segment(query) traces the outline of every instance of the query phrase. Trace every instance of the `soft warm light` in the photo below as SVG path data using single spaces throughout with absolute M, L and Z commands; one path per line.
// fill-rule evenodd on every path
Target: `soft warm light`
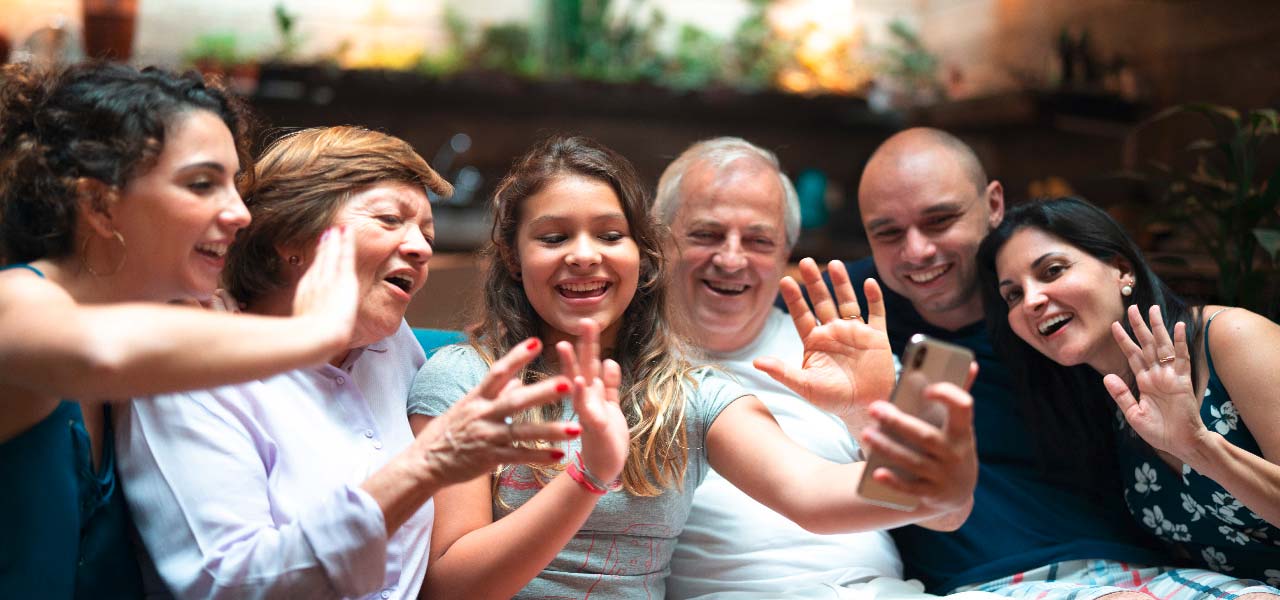
M 818 93 L 823 92 L 847 94 L 857 93 L 870 82 L 873 75 L 871 67 L 861 58 L 864 41 L 855 13 L 853 0 L 790 0 L 775 4 L 770 13 L 770 21 L 777 35 L 792 42 L 794 49 L 794 63 L 782 69 L 777 82 L 782 89 L 795 93 Z

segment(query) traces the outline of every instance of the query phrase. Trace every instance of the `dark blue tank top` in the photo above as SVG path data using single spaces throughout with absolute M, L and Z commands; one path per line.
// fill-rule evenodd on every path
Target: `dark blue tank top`
M 8 491 L 0 493 L 0 598 L 137 598 L 142 596 L 141 578 L 129 538 L 130 520 L 116 479 L 110 409 L 105 406 L 101 466 L 96 472 L 93 467 L 90 440 L 78 402 L 64 400 L 49 416 L 27 430 L 0 445 L 0 481 Z M 39 270 L 23 263 L 0 268 L 26 268 L 43 277 Z
M 1140 525 L 1167 543 L 1178 557 L 1198 566 L 1237 577 L 1255 579 L 1274 585 L 1280 584 L 1280 528 L 1273 526 L 1244 506 L 1219 484 L 1184 465 L 1179 472 L 1165 462 L 1121 420 L 1119 448 L 1124 467 L 1126 501 L 1133 516 Z M 1232 444 L 1261 457 L 1261 448 L 1240 418 L 1214 367 L 1208 344 L 1209 329 L 1215 313 L 1205 322 L 1204 351 L 1209 366 L 1209 375 L 1200 413 L 1202 421 Z

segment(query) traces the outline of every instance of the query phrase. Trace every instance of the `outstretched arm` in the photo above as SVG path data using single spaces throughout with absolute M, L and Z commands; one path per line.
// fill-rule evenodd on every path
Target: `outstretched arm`
M 920 505 L 913 511 L 899 511 L 866 503 L 855 492 L 866 463 L 837 464 L 824 460 L 797 445 L 783 433 L 766 408 L 754 396 L 743 397 L 726 408 L 714 422 L 708 435 L 708 452 L 712 467 L 750 496 L 814 533 L 831 533 L 888 528 L 910 523 L 931 524 L 937 528 L 955 529 L 967 516 L 976 482 L 976 456 L 972 441 L 970 396 L 949 383 L 926 387 L 926 398 L 943 404 L 950 412 L 945 432 L 911 416 L 893 412 L 888 404 L 877 403 L 870 408 L 877 425 L 863 440 L 873 451 L 882 452 L 902 478 L 887 471 L 873 475 L 888 486 L 921 497 Z M 901 442 L 884 442 L 892 437 Z
M 39 397 L 125 399 L 129 397 L 211 387 L 264 377 L 279 372 L 323 362 L 346 348 L 354 325 L 358 285 L 354 271 L 354 233 L 334 231 L 320 242 L 315 262 L 299 284 L 293 317 L 285 318 L 226 313 L 151 303 L 79 304 L 59 286 L 26 271 L 0 273 L 0 386 L 23 389 Z
M 1238 308 L 1222 313 L 1215 321 L 1209 347 L 1216 367 L 1240 420 L 1258 442 L 1263 456 L 1254 455 L 1227 441 L 1219 431 L 1209 429 L 1200 417 L 1201 397 L 1191 385 L 1191 361 L 1184 324 L 1176 324 L 1171 338 L 1157 306 L 1150 307 L 1150 327 L 1144 322 L 1138 308 L 1132 305 L 1127 313 L 1137 341 L 1130 339 L 1118 322 L 1112 325 L 1113 336 L 1126 356 L 1139 393 L 1136 398 L 1124 380 L 1116 374 L 1105 375 L 1104 384 L 1121 409 L 1128 423 L 1153 448 L 1175 457 L 1220 485 L 1250 510 L 1274 526 L 1280 524 L 1280 413 L 1275 391 L 1280 388 L 1280 375 L 1274 367 L 1280 360 L 1280 326 L 1256 314 Z

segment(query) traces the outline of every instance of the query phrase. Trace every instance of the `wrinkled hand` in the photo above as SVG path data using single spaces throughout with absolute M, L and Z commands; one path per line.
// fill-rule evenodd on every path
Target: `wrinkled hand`
M 1149 312 L 1151 328 L 1143 320 L 1137 306 L 1129 306 L 1128 317 L 1138 343 L 1132 341 L 1119 322 L 1112 323 L 1112 334 L 1127 359 L 1140 395 L 1136 400 L 1129 387 L 1117 373 L 1104 376 L 1104 384 L 1121 410 L 1127 422 L 1153 448 L 1181 458 L 1178 452 L 1198 447 L 1197 441 L 1209 433 L 1200 416 L 1200 404 L 1191 381 L 1192 364 L 1186 338 L 1185 323 L 1176 323 L 1172 341 L 1164 324 L 1159 306 L 1152 305 Z M 1161 357 L 1174 357 L 1173 361 L 1160 362 Z
M 804 347 L 803 366 L 795 368 L 774 357 L 757 359 L 753 365 L 814 404 L 837 415 L 848 418 L 864 410 L 871 402 L 888 398 L 894 383 L 895 372 L 892 353 L 886 331 L 883 295 L 874 278 L 864 281 L 864 291 L 868 301 L 868 313 L 865 324 L 847 272 L 841 261 L 830 261 L 828 269 L 839 303 L 837 307 L 821 278 L 821 271 L 811 258 L 805 258 L 798 265 L 813 304 L 813 312 L 806 304 L 798 284 L 791 277 L 783 277 L 780 290 Z
M 293 302 L 293 317 L 306 317 L 318 335 L 328 334 L 324 339 L 339 340 L 338 347 L 345 348 L 353 334 L 359 301 L 359 284 L 355 271 L 355 232 L 344 227 L 334 228 L 330 227 L 321 237 L 317 245 L 315 256 L 306 272 L 298 282 Z
M 978 461 L 972 420 L 973 398 L 967 391 L 977 373 L 977 363 L 971 363 L 969 379 L 964 390 L 950 383 L 935 383 L 924 387 L 923 398 L 927 401 L 936 402 L 947 409 L 946 423 L 939 427 L 902 411 L 889 402 L 876 401 L 868 409 L 874 423 L 861 431 L 861 442 L 868 451 L 886 462 L 871 475 L 875 480 L 893 489 L 919 498 L 922 507 L 942 513 L 962 508 L 971 501 L 978 477 Z M 919 373 L 908 373 L 905 378 L 918 378 L 915 384 L 924 386 L 924 376 Z
M 600 327 L 594 320 L 584 318 L 579 322 L 580 330 L 576 346 L 564 341 L 557 344 L 561 373 L 573 380 L 573 406 L 582 427 L 582 465 L 602 481 L 612 481 L 617 478 L 625 463 L 630 443 L 629 427 L 620 407 L 620 393 L 621 375 L 620 366 L 610 358 L 602 362 L 599 357 L 600 349 L 599 339 Z
M 564 451 L 558 448 L 532 448 L 515 444 L 523 442 L 549 442 L 554 444 L 576 437 L 581 431 L 579 424 L 568 422 L 544 423 L 507 423 L 506 418 L 531 407 L 558 402 L 572 387 L 566 377 L 553 377 L 528 386 L 513 378 L 521 369 L 539 355 L 542 345 L 537 339 L 524 341 L 494 363 L 482 381 L 470 392 L 443 414 L 431 420 L 415 439 L 414 444 L 437 481 L 447 484 L 467 481 L 494 469 L 501 464 L 554 463 L 564 458 Z

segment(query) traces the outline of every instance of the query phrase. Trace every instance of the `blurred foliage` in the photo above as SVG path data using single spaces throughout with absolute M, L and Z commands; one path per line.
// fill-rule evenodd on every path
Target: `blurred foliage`
M 274 7 L 273 15 L 277 31 L 280 37 L 280 46 L 276 53 L 274 59 L 282 61 L 289 61 L 294 59 L 303 41 L 295 27 L 297 15 L 288 12 L 283 2 L 278 2 Z
M 231 32 L 215 32 L 200 35 L 190 49 L 185 53 L 183 58 L 186 63 L 194 65 L 210 65 L 220 67 L 235 65 L 245 61 L 247 57 L 242 57 L 238 50 L 238 42 L 236 34 Z
M 907 23 L 901 20 L 893 20 L 889 26 L 889 31 L 896 45 L 881 49 L 882 57 L 881 72 L 896 81 L 906 95 L 915 99 L 915 103 L 929 103 L 946 97 L 945 88 L 937 75 L 941 63 L 938 57 L 927 50 L 917 32 Z
M 757 90 L 773 86 L 780 71 L 794 53 L 793 45 L 775 35 L 767 21 L 767 8 L 772 0 L 751 0 L 752 12 L 739 25 L 730 42 L 729 53 L 724 59 L 728 77 L 744 89 Z
M 524 79 L 572 79 L 613 83 L 644 82 L 683 91 L 709 87 L 727 87 L 748 91 L 781 88 L 797 91 L 856 92 L 855 87 L 828 84 L 835 79 L 863 81 L 870 64 L 861 60 L 857 41 L 847 41 L 830 55 L 806 51 L 796 33 L 779 34 L 770 24 L 769 9 L 774 0 L 746 0 L 750 9 L 726 40 L 692 24 L 680 24 L 674 32 L 664 13 L 647 0 L 537 0 L 535 16 L 530 22 L 473 23 L 455 5 L 445 4 L 442 17 L 445 43 L 440 51 L 424 52 L 417 47 L 391 46 L 364 52 L 346 40 L 308 62 L 339 64 L 347 68 L 412 68 L 432 78 L 447 78 L 472 69 L 509 74 Z M 235 32 L 220 32 L 200 36 L 184 58 L 191 63 L 235 64 L 263 59 L 239 54 Z M 264 55 L 271 60 L 297 62 L 304 39 L 298 31 L 298 15 L 288 10 L 283 0 L 272 3 L 278 44 Z M 900 55 L 895 55 L 893 73 L 924 80 L 936 70 L 937 60 L 925 51 L 911 32 L 906 32 Z M 786 73 L 805 72 L 814 83 L 799 87 L 786 85 Z
M 1241 306 L 1272 318 L 1280 317 L 1280 300 L 1277 288 L 1277 263 L 1280 256 L 1280 217 L 1280 166 L 1265 169 L 1259 162 L 1259 151 L 1277 134 L 1280 127 L 1280 115 L 1274 109 L 1257 109 L 1243 113 L 1230 107 L 1208 104 L 1187 104 L 1171 107 L 1150 118 L 1144 125 L 1183 115 L 1195 115 L 1212 127 L 1213 137 L 1194 140 L 1184 149 L 1196 166 L 1189 170 L 1180 170 L 1166 163 L 1151 161 L 1151 170 L 1143 178 L 1159 188 L 1159 199 L 1150 218 L 1154 222 L 1170 224 L 1192 234 L 1219 267 L 1218 290 L 1219 300 L 1224 304 Z
M 525 78 L 571 78 L 615 83 L 647 82 L 678 90 L 689 90 L 718 85 L 756 91 L 775 86 L 779 71 L 788 62 L 792 46 L 775 35 L 766 18 L 771 0 L 749 0 L 752 9 L 729 40 L 723 40 L 692 24 L 680 25 L 670 52 L 660 51 L 657 36 L 668 27 L 666 15 L 643 0 L 616 3 L 609 0 L 540 0 L 541 18 L 531 26 L 520 23 L 488 24 L 473 36 L 468 25 L 451 6 L 445 11 L 446 28 L 450 33 L 446 51 L 422 56 L 418 69 L 431 76 L 443 77 L 472 66 Z

